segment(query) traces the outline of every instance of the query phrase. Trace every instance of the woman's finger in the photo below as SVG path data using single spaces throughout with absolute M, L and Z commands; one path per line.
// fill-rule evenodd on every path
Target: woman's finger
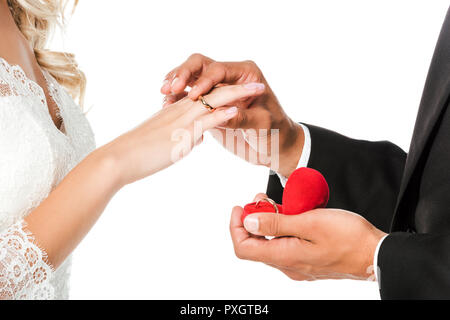
M 223 106 L 229 105 L 236 101 L 250 97 L 258 96 L 264 93 L 265 89 L 265 85 L 262 83 L 247 83 L 249 84 L 237 85 L 223 86 L 215 89 L 209 94 L 203 97 L 205 102 L 209 104 L 211 107 L 216 108 Z
M 164 97 L 163 104 L 163 108 L 164 108 L 182 99 L 187 96 L 188 92 L 184 91 L 178 94 L 171 94 Z
M 214 109 L 213 112 L 199 100 L 191 106 L 185 105 L 185 113 L 184 118 L 189 122 L 201 119 L 198 118 L 213 113 L 217 113 L 223 116 L 219 117 L 224 119 L 222 111 L 227 112 L 221 109 L 222 106 L 232 105 L 232 103 L 245 98 L 258 96 L 264 93 L 265 87 L 263 83 L 248 83 L 250 84 L 225 86 L 214 89 L 210 94 L 203 97 L 203 101 L 209 105 Z M 233 119 L 236 115 L 236 114 L 226 120 L 227 121 Z M 218 125 L 224 124 L 224 122 L 218 122 Z M 237 109 L 237 114 L 239 114 L 241 110 Z M 212 116 L 211 118 L 215 119 L 217 116 Z M 206 130 L 211 129 L 208 125 Z M 231 111 L 228 111 L 229 116 Z
M 238 108 L 236 107 L 231 107 L 227 108 L 222 108 L 213 112 L 209 112 L 205 115 L 198 119 L 199 120 L 201 124 L 201 128 L 202 132 L 204 132 L 211 129 L 216 127 L 226 122 L 235 117 L 238 113 Z

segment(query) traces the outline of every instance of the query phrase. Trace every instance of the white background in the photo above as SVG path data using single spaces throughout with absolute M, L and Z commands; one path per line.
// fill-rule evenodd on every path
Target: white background
M 293 119 L 333 129 L 352 137 L 373 140 L 391 140 L 407 150 L 429 63 L 448 4 L 448 0 L 306 1 L 197 0 L 193 1 L 96 0 L 81 2 L 69 25 L 64 44 L 56 37 L 55 48 L 75 52 L 88 77 L 88 117 L 95 131 L 99 146 L 138 124 L 160 108 L 162 97 L 159 92 L 164 74 L 196 51 L 218 60 L 254 60 L 260 66 L 287 112 Z M 377 283 L 349 281 L 294 282 L 278 271 L 264 265 L 238 260 L 234 255 L 228 229 L 231 207 L 250 202 L 256 193 L 265 191 L 268 169 L 252 166 L 224 151 L 208 136 L 203 144 L 186 159 L 166 170 L 124 189 L 113 199 L 98 223 L 75 252 L 71 286 L 71 298 L 89 298 L 260 299 L 379 299 Z

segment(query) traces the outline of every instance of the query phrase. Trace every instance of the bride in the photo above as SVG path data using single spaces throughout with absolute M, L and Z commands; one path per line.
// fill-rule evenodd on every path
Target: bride
M 151 175 L 171 165 L 178 157 L 177 150 L 184 154 L 201 141 L 202 133 L 235 117 L 238 112 L 236 107 L 224 107 L 235 101 L 262 94 L 264 87 L 256 84 L 229 86 L 218 88 L 205 96 L 203 102 L 185 98 L 166 107 L 136 128 L 124 134 L 106 145 L 96 149 L 93 133 L 81 109 L 86 81 L 72 54 L 48 51 L 45 46 L 52 28 L 62 21 L 62 13 L 67 1 L 55 0 L 0 0 L 0 107 L 0 299 L 68 299 L 68 280 L 71 253 L 89 231 L 113 196 L 124 186 Z M 180 147 L 179 134 L 180 130 L 187 145 Z M 219 108 L 212 113 L 206 103 Z M 73 99 L 78 99 L 78 106 Z

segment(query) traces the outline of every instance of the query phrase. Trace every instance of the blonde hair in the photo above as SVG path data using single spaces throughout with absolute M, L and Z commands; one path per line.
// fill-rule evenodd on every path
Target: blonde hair
M 69 0 L 7 0 L 9 6 L 14 19 L 18 27 L 33 48 L 37 61 L 41 67 L 49 72 L 71 95 L 75 99 L 77 99 L 81 107 L 83 105 L 86 83 L 86 79 L 84 74 L 79 68 L 74 55 L 70 53 L 50 51 L 46 47 L 52 33 L 56 26 L 64 26 L 64 13 Z M 73 0 L 73 10 L 77 6 L 78 0 Z

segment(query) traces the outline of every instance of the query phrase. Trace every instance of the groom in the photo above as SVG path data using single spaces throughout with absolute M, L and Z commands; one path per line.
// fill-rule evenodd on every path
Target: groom
M 234 84 L 246 82 L 263 82 L 266 86 L 265 95 L 239 104 L 239 115 L 225 126 L 236 130 L 237 137 L 248 129 L 279 129 L 279 164 L 274 168 L 272 163 L 264 164 L 277 170 L 269 179 L 267 195 L 280 204 L 285 181 L 297 167 L 306 166 L 316 169 L 324 174 L 332 191 L 328 207 L 337 209 L 318 209 L 296 216 L 275 215 L 267 213 L 249 215 L 241 224 L 242 207 L 233 208 L 230 228 L 236 254 L 239 258 L 263 262 L 279 269 L 294 280 L 306 280 L 339 278 L 362 279 L 378 279 L 382 299 L 407 299 L 450 298 L 450 177 L 450 13 L 449 9 L 436 47 L 420 105 L 413 136 L 408 154 L 392 143 L 355 140 L 331 131 L 308 124 L 297 124 L 285 114 L 256 64 L 252 62 L 217 62 L 198 54 L 192 56 L 183 64 L 169 73 L 161 90 L 166 96 L 166 104 L 172 103 L 185 95 L 184 90 L 188 85 L 192 87 L 188 97 L 195 100 L 218 84 Z M 272 240 L 267 240 L 260 235 L 277 236 Z M 247 147 L 258 153 L 259 149 L 249 144 Z

